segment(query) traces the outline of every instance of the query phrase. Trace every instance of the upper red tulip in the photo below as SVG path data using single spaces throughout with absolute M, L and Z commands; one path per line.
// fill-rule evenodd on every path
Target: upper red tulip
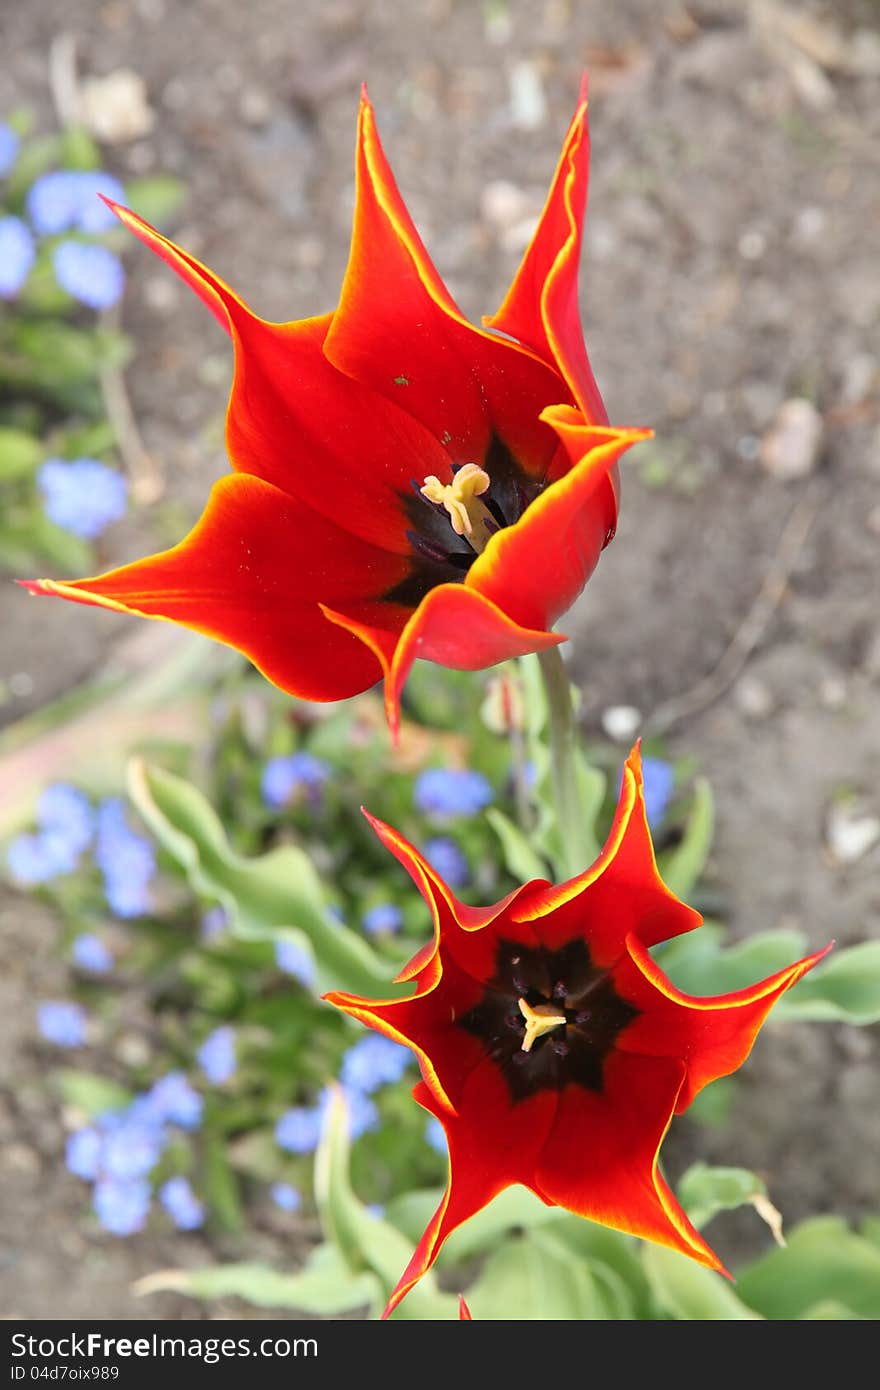
M 701 916 L 674 897 L 659 879 L 646 820 L 638 749 L 627 760 L 616 817 L 603 852 L 589 871 L 559 886 L 533 880 L 490 908 L 477 909 L 461 904 L 421 855 L 392 829 L 374 820 L 376 832 L 411 875 L 433 912 L 434 936 L 397 978 L 415 983 L 408 999 L 374 1002 L 338 992 L 325 997 L 346 1012 L 416 1051 L 423 1077 L 413 1094 L 445 1127 L 449 1148 L 448 1189 L 388 1303 L 386 1317 L 429 1267 L 449 1234 L 509 1185 L 523 1184 L 548 1203 L 666 1245 L 720 1271 L 720 1261 L 688 1219 L 659 1171 L 658 1152 L 674 1113 L 684 1111 L 704 1085 L 740 1067 L 773 1003 L 826 953 L 821 951 L 740 992 L 705 999 L 684 995 L 673 986 L 650 954 L 650 947 L 700 925 Z
M 376 133 L 372 108 L 364 94 L 358 125 L 357 192 L 351 254 L 336 312 L 287 324 L 261 320 L 214 274 L 131 212 L 111 204 L 122 221 L 190 284 L 234 340 L 235 372 L 227 419 L 227 446 L 234 473 L 218 482 L 195 529 L 176 547 L 89 580 L 26 582 L 32 591 L 184 624 L 242 650 L 274 684 L 304 699 L 333 700 L 364 691 L 384 675 L 389 721 L 396 730 L 401 686 L 416 656 L 461 669 L 478 669 L 565 640 L 549 629 L 580 593 L 617 524 L 616 461 L 645 431 L 610 428 L 589 364 L 579 326 L 577 281 L 589 165 L 585 96 L 574 115 L 542 217 L 502 307 L 483 329 L 467 323 L 442 283 L 402 202 Z

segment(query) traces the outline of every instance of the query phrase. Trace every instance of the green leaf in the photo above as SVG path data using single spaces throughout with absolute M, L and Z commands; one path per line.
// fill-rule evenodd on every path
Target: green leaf
M 53 1081 L 65 1103 L 84 1113 L 90 1120 L 108 1111 L 124 1109 L 132 1099 L 131 1092 L 117 1082 L 93 1073 L 71 1069 L 65 1069 L 54 1072 Z
M 662 878 L 671 891 L 681 899 L 687 899 L 703 873 L 711 848 L 714 830 L 714 803 L 710 784 L 704 777 L 695 780 L 693 799 L 681 841 L 671 853 L 662 857 L 659 865 Z
M 841 1021 L 856 1025 L 868 1025 L 880 1021 L 880 942 L 871 941 L 833 952 L 824 963 L 803 977 L 776 1005 L 776 1016 L 811 1021 Z
M 44 452 L 41 442 L 23 431 L 0 427 L 0 482 L 7 482 L 33 473 L 43 458 Z
M 256 859 L 244 859 L 230 848 L 222 824 L 203 794 L 184 779 L 136 758 L 129 763 L 128 792 L 149 827 L 185 873 L 194 892 L 220 902 L 228 912 L 232 930 L 244 937 L 276 939 L 281 929 L 302 934 L 315 955 L 318 992 L 341 988 L 358 994 L 387 997 L 394 993 L 385 964 L 367 942 L 329 916 L 320 880 L 308 857 L 298 848 L 286 844 Z
M 202 1148 L 203 1156 L 203 1190 L 213 1216 L 225 1231 L 235 1232 L 242 1228 L 244 1217 L 238 1180 L 230 1165 L 224 1135 L 208 1130 L 204 1136 Z
M 674 1318 L 681 1320 L 749 1320 L 761 1317 L 733 1291 L 732 1286 L 719 1274 L 699 1264 L 693 1259 L 663 1246 L 645 1242 L 642 1251 L 643 1266 L 656 1302 Z
M 723 947 L 724 929 L 717 924 L 707 922 L 694 931 L 681 936 L 656 950 L 656 959 L 676 986 L 684 992 L 699 996 L 704 996 L 737 991 L 795 962 L 806 950 L 805 938 L 801 932 L 789 929 L 779 929 L 756 934 L 744 941 L 728 947 Z
M 314 1176 L 314 1191 L 323 1230 L 353 1273 L 370 1270 L 381 1282 L 383 1301 L 387 1301 L 412 1256 L 412 1245 L 392 1224 L 375 1216 L 358 1200 L 351 1186 L 349 1164 L 350 1148 L 347 1107 L 342 1090 L 335 1085 L 326 1111 L 322 1136 L 316 1153 Z M 458 1299 L 438 1291 L 433 1274 L 429 1271 L 408 1294 L 393 1316 L 400 1319 L 449 1320 L 458 1318 Z
M 544 879 L 547 875 L 547 866 L 544 860 L 534 849 L 529 837 L 506 815 L 495 807 L 489 807 L 485 813 L 486 818 L 498 837 L 505 866 L 514 878 L 523 883 L 536 879 Z
M 75 170 L 97 170 L 101 164 L 101 156 L 97 143 L 83 126 L 73 125 L 67 127 L 62 133 L 62 159 L 66 167 Z
M 61 141 L 58 135 L 54 134 L 27 140 L 19 150 L 15 165 L 6 181 L 5 196 L 11 206 L 22 201 L 31 185 L 41 175 L 59 163 L 61 158 Z
M 822 1216 L 802 1223 L 789 1234 L 787 1247 L 772 1252 L 738 1275 L 738 1290 L 744 1300 L 766 1317 L 778 1320 L 800 1319 L 815 1305 L 831 1300 L 850 1309 L 857 1318 L 880 1318 L 880 1247 L 850 1230 L 842 1217 Z
M 128 205 L 140 216 L 151 224 L 160 228 L 174 218 L 184 202 L 186 190 L 184 184 L 178 179 L 169 175 L 157 175 L 127 181 L 125 186 Z
M 859 1320 L 858 1315 L 845 1305 L 837 1300 L 827 1299 L 813 1305 L 801 1315 L 800 1320 Z
M 677 1196 L 695 1226 L 701 1230 L 715 1215 L 724 1210 L 732 1210 L 751 1203 L 755 1195 L 766 1196 L 766 1187 L 762 1180 L 748 1170 L 732 1167 L 715 1167 L 699 1162 L 686 1169 L 677 1186 Z
M 609 1317 L 609 1305 L 587 1262 L 577 1257 L 548 1229 L 539 1229 L 509 1239 L 490 1255 L 479 1278 L 466 1294 L 474 1318 L 511 1321 L 532 1320 L 601 1320 Z
M 206 1301 L 219 1298 L 238 1297 L 255 1306 L 267 1308 L 292 1308 L 308 1314 L 331 1317 L 363 1307 L 381 1311 L 381 1292 L 376 1277 L 369 1273 L 352 1274 L 334 1248 L 326 1244 L 313 1249 L 299 1273 L 286 1274 L 258 1262 L 235 1263 L 190 1269 L 170 1269 L 154 1273 L 136 1283 L 133 1291 L 141 1295 L 167 1291 L 176 1292 Z

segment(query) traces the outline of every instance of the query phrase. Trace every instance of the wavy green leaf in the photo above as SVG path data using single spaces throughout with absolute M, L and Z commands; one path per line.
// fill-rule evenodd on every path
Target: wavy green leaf
M 319 877 L 307 856 L 295 846 L 285 844 L 256 859 L 245 859 L 231 849 L 221 822 L 203 794 L 184 779 L 136 758 L 129 763 L 128 793 L 150 829 L 183 870 L 194 892 L 219 901 L 228 912 L 232 930 L 244 938 L 276 939 L 280 932 L 299 933 L 308 941 L 317 965 L 317 991 L 339 988 L 366 995 L 388 996 L 394 992 L 388 978 L 388 968 L 367 943 L 329 916 Z
M 841 1216 L 821 1216 L 802 1223 L 789 1234 L 787 1247 L 773 1251 L 742 1272 L 738 1278 L 738 1291 L 744 1300 L 764 1316 L 776 1320 L 799 1319 L 818 1304 L 832 1302 L 850 1309 L 857 1318 L 880 1318 L 880 1249 L 875 1243 L 852 1231 Z
M 145 1277 L 134 1286 L 134 1292 L 142 1295 L 167 1291 L 176 1292 L 206 1301 L 221 1298 L 238 1297 L 257 1307 L 293 1309 L 309 1314 L 332 1317 L 362 1307 L 374 1312 L 381 1311 L 381 1291 L 377 1278 L 368 1272 L 352 1274 L 335 1248 L 325 1243 L 311 1252 L 300 1272 L 287 1274 L 257 1262 L 234 1263 L 190 1269 L 167 1269 Z

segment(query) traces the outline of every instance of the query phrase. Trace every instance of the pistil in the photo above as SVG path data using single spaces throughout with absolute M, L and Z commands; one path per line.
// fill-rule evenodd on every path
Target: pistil
M 542 1004 L 532 1007 L 525 998 L 519 998 L 518 1006 L 525 1020 L 525 1031 L 521 1047 L 522 1052 L 529 1052 L 537 1039 L 556 1028 L 564 1025 L 568 1022 L 565 1013 L 559 1011 L 557 1007 L 551 1004 Z
M 478 499 L 490 488 L 491 480 L 488 473 L 476 464 L 466 463 L 455 473 L 451 484 L 444 484 L 434 475 L 427 475 L 420 491 L 428 500 L 445 508 L 449 515 L 451 525 L 456 535 L 463 536 L 478 554 L 484 549 L 491 535 L 497 528 L 497 523 L 486 506 Z

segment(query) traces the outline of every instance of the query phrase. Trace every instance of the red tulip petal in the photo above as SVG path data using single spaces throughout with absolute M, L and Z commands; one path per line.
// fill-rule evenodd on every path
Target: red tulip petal
M 675 1109 L 683 1112 L 706 1084 L 737 1069 L 747 1059 L 763 1021 L 778 999 L 829 952 L 831 945 L 745 989 L 720 996 L 694 997 L 678 991 L 640 941 L 630 939 L 627 953 L 614 969 L 613 975 L 619 994 L 641 1011 L 619 1036 L 617 1045 L 621 1052 L 686 1058 L 687 1075 Z
M 449 1147 L 449 1174 L 447 1191 L 390 1298 L 382 1317 L 387 1317 L 434 1262 L 444 1242 L 454 1230 L 511 1183 L 527 1182 L 541 1153 L 557 1112 L 557 1094 L 546 1090 L 512 1107 L 507 1087 L 491 1061 L 485 1059 L 468 1077 L 456 1116 L 439 1111 L 426 1087 L 418 1085 L 413 1092 L 417 1100 L 440 1118 L 446 1130 Z
M 333 314 L 290 323 L 271 323 L 259 317 L 218 277 L 130 211 L 114 204 L 112 208 L 129 229 L 185 279 L 234 338 L 235 370 L 227 415 L 226 431 L 229 456 L 235 469 L 255 475 L 298 497 L 351 533 L 398 553 L 411 554 L 406 532 L 410 524 L 403 506 L 414 481 L 420 484 L 427 474 L 448 472 L 449 456 L 431 434 L 402 409 L 335 369 L 322 351 Z
M 126 227 L 177 273 L 203 301 L 223 328 L 231 334 L 233 330 L 233 315 L 240 313 L 252 317 L 251 312 L 240 298 L 218 277 L 200 262 L 177 246 L 132 211 L 105 197 L 104 201 Z
M 399 580 L 405 562 L 342 531 L 326 518 L 267 483 L 244 473 L 224 478 L 214 486 L 205 512 L 191 533 L 174 548 L 94 578 L 68 582 L 41 580 L 26 585 L 35 592 L 50 593 L 101 607 L 179 622 L 239 649 L 278 687 L 309 700 L 345 698 L 370 686 L 380 677 L 380 667 L 370 649 L 344 629 L 325 621 L 317 601 L 318 595 L 338 598 L 369 621 L 377 610 L 384 616 L 387 605 L 365 600 L 365 593 L 382 591 Z
M 671 1120 L 686 1069 L 679 1060 L 612 1053 L 606 1060 L 602 1094 L 571 1084 L 562 1091 L 554 1123 L 534 1172 L 533 1188 L 545 1201 L 563 1206 L 582 1216 L 674 1248 L 713 1269 L 725 1272 L 717 1257 L 694 1228 L 659 1173 L 658 1152 Z
M 587 938 L 593 963 L 603 967 L 613 965 L 625 952 L 630 934 L 649 947 L 700 926 L 702 916 L 675 897 L 664 885 L 658 873 L 645 811 L 640 753 L 637 745 L 626 760 L 616 815 L 605 846 L 596 862 L 584 873 L 560 885 L 537 891 L 524 908 L 514 910 L 517 920 L 533 920 L 546 948 L 556 949 L 575 938 Z
M 569 398 L 565 384 L 553 369 L 520 346 L 474 327 L 464 319 L 439 277 L 408 214 L 379 141 L 372 108 L 365 96 L 360 107 L 356 168 L 357 194 L 351 252 L 339 304 L 323 349 L 332 363 L 416 417 L 447 448 L 453 464 L 483 460 L 492 434 L 497 432 L 522 465 L 534 474 L 545 473 L 557 444 L 540 417 L 543 406 Z
M 468 1305 L 463 1295 L 459 1295 L 459 1320 L 472 1320 L 472 1315 Z
M 399 706 L 401 690 L 414 660 L 419 658 L 455 669 L 476 670 L 522 655 L 555 646 L 566 638 L 556 633 L 528 629 L 514 622 L 501 608 L 478 592 L 462 584 L 442 584 L 429 591 L 412 615 L 392 648 L 387 632 L 378 632 L 361 618 L 332 604 L 323 609 L 328 618 L 355 635 L 372 648 L 384 671 L 386 713 L 392 736 L 397 739 L 400 719 Z
M 645 431 L 580 426 L 577 430 L 567 425 L 559 431 L 567 445 L 576 438 L 579 455 L 574 467 L 537 497 L 516 524 L 499 530 L 469 569 L 465 587 L 477 589 L 524 627 L 548 629 L 579 595 L 616 527 L 617 497 L 609 475 L 624 451 L 647 435 Z
M 589 422 L 605 423 L 608 419 L 584 346 L 578 299 L 578 277 L 589 168 L 589 141 L 585 89 L 566 137 L 557 169 L 540 221 L 514 280 L 499 311 L 485 323 L 508 334 L 534 349 L 543 358 L 555 363 L 570 389 L 574 399 Z

